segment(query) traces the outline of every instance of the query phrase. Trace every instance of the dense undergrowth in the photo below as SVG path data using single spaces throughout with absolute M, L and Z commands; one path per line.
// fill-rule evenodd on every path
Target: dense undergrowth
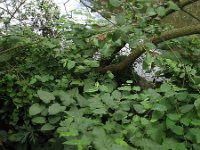
M 198 36 L 194 36 L 179 38 L 162 43 L 162 51 L 152 53 L 149 49 L 153 49 L 157 46 L 147 40 L 145 47 L 147 48 L 144 59 L 143 68 L 149 71 L 157 65 L 160 69 L 156 76 L 161 76 L 165 79 L 160 83 L 152 83 L 144 80 L 140 80 L 153 86 L 143 87 L 139 82 L 140 78 L 136 79 L 132 70 L 123 76 L 123 72 L 111 72 L 101 73 L 98 69 L 102 64 L 100 56 L 110 56 L 115 48 L 121 46 L 127 39 L 126 34 L 133 34 L 138 36 L 138 38 L 144 37 L 143 33 L 139 28 L 134 29 L 127 25 L 123 25 L 119 16 L 119 26 L 116 30 L 110 31 L 107 27 L 99 28 L 94 24 L 85 25 L 72 22 L 61 17 L 55 30 L 60 34 L 55 35 L 41 35 L 32 31 L 30 27 L 25 27 L 13 26 L 1 33 L 0 40 L 0 145 L 9 150 L 54 150 L 95 150 L 135 150 L 139 149 L 150 150 L 185 150 L 189 149 L 200 150 L 200 69 L 199 56 L 200 41 Z M 128 42 L 133 48 L 138 46 L 137 39 Z M 145 30 L 150 27 L 144 24 L 140 27 Z M 112 4 L 115 8 L 116 1 L 111 0 Z M 160 8 L 157 10 L 161 13 L 164 8 Z M 155 29 L 159 29 L 156 23 Z

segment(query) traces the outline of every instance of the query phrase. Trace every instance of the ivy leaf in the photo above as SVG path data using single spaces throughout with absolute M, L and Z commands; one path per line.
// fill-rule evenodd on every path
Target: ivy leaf
M 61 106 L 59 103 L 55 103 L 55 104 L 50 105 L 48 109 L 48 113 L 51 115 L 54 115 L 60 112 L 62 112 L 67 108 L 65 106 Z
M 32 116 L 36 115 L 42 112 L 45 108 L 45 106 L 43 105 L 37 104 L 39 103 L 36 103 L 32 105 L 31 106 L 29 109 L 29 114 Z
M 53 94 L 49 92 L 41 90 L 38 90 L 37 93 L 39 97 L 43 102 L 47 104 L 51 102 L 49 101 L 55 100 L 55 98 Z

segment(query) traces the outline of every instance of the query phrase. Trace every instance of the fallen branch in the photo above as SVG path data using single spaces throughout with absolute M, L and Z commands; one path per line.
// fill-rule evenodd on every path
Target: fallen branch
M 165 41 L 176 38 L 184 36 L 196 34 L 200 34 L 200 23 L 199 25 L 195 25 L 187 27 L 179 28 L 180 29 L 175 29 L 165 32 L 159 36 L 152 37 L 152 43 L 157 44 L 158 44 Z M 143 48 L 140 48 L 133 50 L 133 52 L 129 55 L 121 62 L 117 64 L 113 64 L 103 67 L 98 68 L 98 70 L 100 73 L 104 73 L 108 71 L 109 70 L 113 72 L 116 72 L 121 71 L 128 67 L 134 63 L 136 59 L 142 55 L 145 51 L 145 49 Z
M 182 2 L 178 3 L 178 5 L 180 8 L 184 8 L 184 7 L 189 5 L 195 2 L 200 1 L 198 0 L 183 0 L 185 1 L 180 1 Z M 177 10 L 172 9 L 168 9 L 166 12 L 166 15 L 162 17 L 164 18 L 177 11 Z

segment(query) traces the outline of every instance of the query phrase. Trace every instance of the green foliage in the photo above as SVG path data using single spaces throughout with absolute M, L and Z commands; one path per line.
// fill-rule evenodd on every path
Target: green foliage
M 108 23 L 104 26 L 99 26 L 93 22 L 87 22 L 87 25 L 73 22 L 55 12 L 59 17 L 48 18 L 45 13 L 50 14 L 51 3 L 39 1 L 37 7 L 43 14 L 40 21 L 45 18 L 44 24 L 51 27 L 56 34 L 46 32 L 41 35 L 33 32 L 31 27 L 10 26 L 8 30 L 1 31 L 0 40 L 0 119 L 0 143 L 4 142 L 9 147 L 21 150 L 26 149 L 49 149 L 88 150 L 92 149 L 103 150 L 131 150 L 137 149 L 152 150 L 156 149 L 161 150 L 182 150 L 191 149 L 198 150 L 200 146 L 200 96 L 199 92 L 200 88 L 199 37 L 187 37 L 163 42 L 163 47 L 170 51 L 153 54 L 158 45 L 154 45 L 149 37 L 154 34 L 158 35 L 167 28 L 158 22 L 166 13 L 168 5 L 171 10 L 180 10 L 174 2 L 170 1 L 163 4 L 158 4 L 148 0 L 141 0 L 129 2 L 116 0 L 109 0 L 107 4 L 95 5 L 101 13 L 101 6 L 105 6 L 104 10 L 110 12 L 115 24 Z M 144 70 L 151 71 L 154 65 L 159 66 L 161 71 L 156 74 L 165 77 L 166 81 L 154 87 L 146 88 L 135 84 L 139 79 L 138 75 L 132 77 L 132 70 L 115 73 L 109 72 L 101 74 L 97 71 L 103 61 L 113 57 L 115 49 L 127 43 L 133 48 L 142 47 L 146 50 L 143 66 Z M 118 63 L 126 57 L 121 54 L 114 56 L 112 63 Z M 50 26 L 53 19 L 57 24 Z M 129 76 L 127 82 L 123 75 Z M 133 9 L 130 5 L 138 7 Z M 179 52 L 179 48 L 184 50 Z

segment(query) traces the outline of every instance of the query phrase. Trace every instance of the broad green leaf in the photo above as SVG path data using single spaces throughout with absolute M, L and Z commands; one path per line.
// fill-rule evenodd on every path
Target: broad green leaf
M 198 128 L 192 128 L 188 130 L 195 136 L 196 143 L 197 142 L 199 145 L 200 143 L 200 129 Z
M 106 93 L 101 96 L 103 102 L 110 108 L 116 109 L 118 107 L 116 101 L 114 101 L 112 96 L 108 93 Z
M 37 104 L 39 103 L 36 103 L 32 105 L 31 106 L 29 109 L 29 114 L 32 116 L 36 115 L 42 112 L 45 108 L 45 106 L 43 105 Z
M 200 98 L 199 98 L 195 100 L 194 105 L 198 111 L 200 107 Z
M 158 16 L 162 16 L 161 17 L 165 15 L 166 13 L 166 9 L 162 6 L 160 6 L 156 9 Z
M 128 114 L 128 113 L 124 111 L 119 110 L 117 111 L 113 114 L 114 119 L 117 121 L 119 121 L 126 118 Z
M 171 91 L 171 85 L 170 85 L 166 83 L 165 83 L 161 85 L 160 90 L 162 92 L 167 92 Z
M 172 120 L 174 121 L 178 121 L 181 117 L 181 114 L 173 113 L 169 114 L 167 114 L 167 117 Z
M 78 103 L 80 106 L 80 107 L 84 107 L 88 105 L 88 100 L 87 102 L 86 98 L 79 94 L 77 94 L 76 97 L 76 99 Z
M 49 116 L 48 120 L 50 124 L 54 124 L 60 121 L 61 119 L 61 117 L 59 116 Z
M 95 114 L 106 114 L 107 113 L 107 109 L 104 107 L 101 108 L 92 110 L 94 111 L 91 111 Z
M 177 4 L 172 1 L 169 1 L 168 4 L 170 9 L 176 10 L 180 10 L 180 9 Z
M 167 111 L 167 107 L 165 105 L 157 104 L 152 108 L 152 110 L 161 111 Z
M 39 97 L 43 102 L 47 104 L 51 102 L 53 100 L 55 100 L 55 98 L 53 94 L 49 92 L 41 90 L 38 90 L 37 93 Z
M 42 124 L 46 123 L 46 118 L 44 117 L 36 117 L 32 119 L 32 122 L 38 124 Z
M 191 120 L 192 119 L 188 118 L 184 117 L 186 118 L 182 118 L 181 117 L 180 122 L 186 126 L 189 126 L 191 122 Z
M 75 44 L 79 47 L 79 48 L 84 49 L 86 48 L 87 44 L 84 40 L 78 39 L 74 39 Z
M 116 15 L 115 18 L 116 22 L 121 25 L 125 24 L 126 22 L 126 18 L 125 20 L 126 16 L 122 13 L 120 13 Z
M 132 91 L 131 86 L 130 86 L 126 85 L 128 86 L 123 86 L 118 88 L 118 90 L 123 91 L 131 91 L 131 89 Z
M 200 126 L 200 120 L 198 119 L 192 119 L 191 124 L 194 126 Z
M 70 128 L 69 131 L 61 132 L 60 131 L 60 136 L 63 137 L 73 136 L 77 136 L 79 134 L 77 129 L 73 128 Z
M 110 71 L 107 72 L 107 73 L 110 79 L 113 79 L 114 77 L 113 73 Z
M 185 146 L 185 143 L 184 142 L 180 143 L 176 140 L 173 138 L 165 138 L 165 140 L 163 142 L 163 147 L 167 148 L 165 149 L 168 150 L 170 149 L 171 150 L 187 150 Z
M 98 91 L 99 90 L 98 87 L 96 87 L 94 82 L 90 82 L 89 80 L 85 82 L 84 85 L 84 92 L 89 93 L 93 93 Z
M 161 145 L 157 143 L 150 139 L 144 138 L 143 138 L 141 142 L 141 145 L 142 149 L 147 150 L 165 150 Z
M 109 134 L 106 134 L 103 128 L 97 127 L 95 128 L 94 129 L 92 133 L 95 137 L 93 140 L 94 141 L 95 149 L 107 150 L 111 148 L 113 142 L 111 138 L 110 139 Z
M 178 135 L 183 135 L 183 127 L 181 126 L 173 125 L 171 126 L 170 127 L 171 131 Z
M 92 67 L 99 67 L 99 62 L 97 61 L 85 59 L 83 62 L 85 65 Z
M 64 92 L 60 92 L 59 94 L 60 100 L 61 100 L 63 105 L 65 106 L 69 106 L 71 104 L 75 103 L 75 101 L 70 94 L 63 91 Z
M 67 68 L 70 70 L 75 67 L 76 62 L 74 61 L 68 60 L 67 63 Z
M 148 53 L 144 59 L 143 64 L 143 69 L 148 70 L 146 69 L 150 69 L 149 68 L 154 61 L 154 57 L 153 57 Z
M 122 95 L 120 91 L 119 90 L 115 90 L 114 92 L 113 90 L 112 96 L 114 99 L 119 100 L 121 99 Z
M 61 106 L 59 103 L 55 103 L 55 104 L 50 105 L 48 109 L 48 113 L 51 115 L 54 115 L 60 112 L 65 112 L 63 111 L 67 108 L 65 106 Z
M 133 106 L 136 112 L 140 114 L 144 113 L 146 111 L 143 105 L 138 104 L 134 104 Z
M 168 118 L 166 118 L 166 127 L 169 129 L 173 127 L 174 125 L 175 127 L 176 122 L 171 120 Z
M 156 13 L 154 9 L 155 8 L 149 7 L 148 7 L 146 11 L 146 13 L 148 16 L 152 16 L 156 15 Z
M 138 39 L 130 39 L 128 42 L 128 43 L 131 49 L 132 47 L 133 49 L 137 47 L 139 44 L 139 43 Z
M 134 91 L 138 91 L 137 92 L 141 91 L 141 87 L 137 86 L 135 86 L 131 89 Z
M 123 140 L 125 139 L 118 138 L 114 140 L 116 141 L 115 142 L 120 145 L 123 146 L 128 147 L 129 146 L 127 142 L 125 141 Z
M 194 106 L 193 104 L 188 104 L 184 105 L 180 107 L 179 108 L 180 112 L 182 113 L 186 113 L 192 110 Z
M 46 123 L 46 124 L 42 126 L 41 131 L 48 131 L 56 129 L 54 128 L 56 127 L 48 123 Z

